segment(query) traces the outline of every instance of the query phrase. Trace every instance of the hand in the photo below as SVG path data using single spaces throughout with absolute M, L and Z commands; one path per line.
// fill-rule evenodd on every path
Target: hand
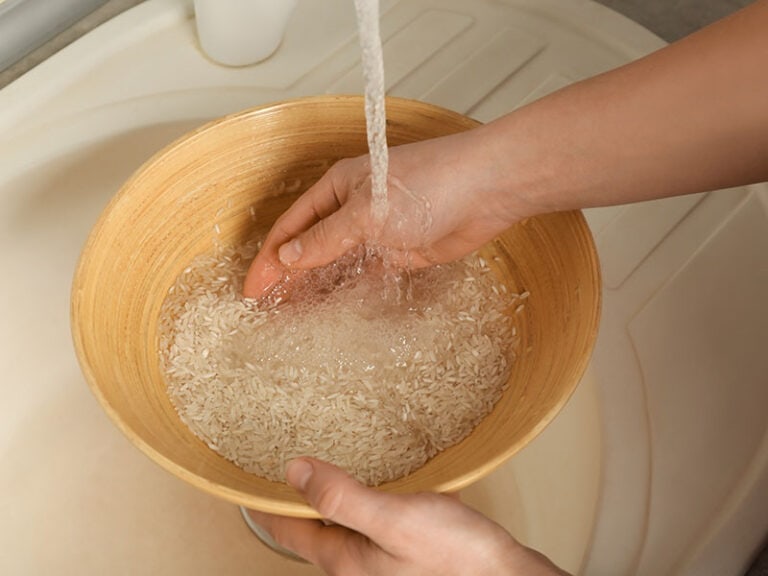
M 320 567 L 329 575 L 364 576 L 486 575 L 501 576 L 567 576 L 542 555 L 521 545 L 498 525 L 449 496 L 425 493 L 409 495 L 394 495 L 367 488 L 336 467 L 314 459 L 302 458 L 289 462 L 286 478 L 323 517 L 335 523 L 327 526 L 321 521 L 279 517 L 251 511 L 253 519 L 268 531 L 277 543 Z
M 737 13 L 682 40 L 630 64 L 574 84 L 520 108 L 484 126 L 455 135 L 390 149 L 390 195 L 393 211 L 382 227 L 374 228 L 371 223 L 367 157 L 345 160 L 336 165 L 277 221 L 250 269 L 243 290 L 246 296 L 259 297 L 281 278 L 286 266 L 300 269 L 326 264 L 353 247 L 370 239 L 409 256 L 412 266 L 455 259 L 475 249 L 518 219 L 545 212 L 632 202 L 743 185 L 768 180 L 768 74 L 764 74 L 768 44 L 768 0 L 757 0 Z
M 287 268 L 300 270 L 328 264 L 353 248 L 371 240 L 388 250 L 388 255 L 395 263 L 418 267 L 455 260 L 478 248 L 520 218 L 531 214 L 532 210 L 521 203 L 509 209 L 509 200 L 496 185 L 494 170 L 484 167 L 492 161 L 484 151 L 487 141 L 472 130 L 461 134 L 390 148 L 388 185 L 388 215 L 379 225 L 371 217 L 371 191 L 369 157 L 365 156 L 343 160 L 337 163 L 277 220 L 252 264 L 245 281 L 243 292 L 246 297 L 260 297 L 280 280 Z

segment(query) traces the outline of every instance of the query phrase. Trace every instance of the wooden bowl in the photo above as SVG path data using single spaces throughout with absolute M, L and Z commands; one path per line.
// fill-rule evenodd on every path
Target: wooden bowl
M 363 101 L 357 96 L 320 96 L 263 106 L 214 121 L 185 136 L 155 155 L 126 183 L 101 215 L 85 246 L 74 279 L 71 314 L 76 351 L 86 379 L 106 412 L 136 446 L 167 470 L 200 489 L 246 507 L 277 514 L 305 517 L 317 516 L 291 487 L 248 474 L 210 449 L 181 422 L 167 396 L 158 353 L 158 318 L 161 304 L 178 275 L 196 255 L 212 251 L 215 236 L 223 243 L 240 243 L 257 232 L 266 232 L 277 216 L 336 160 L 367 153 Z M 579 211 L 535 217 L 515 226 L 484 247 L 483 253 L 512 292 L 531 292 L 520 322 L 521 352 L 512 370 L 510 386 L 490 415 L 462 442 L 444 451 L 412 474 L 379 487 L 384 491 L 401 492 L 458 490 L 488 474 L 529 442 L 554 418 L 576 387 L 588 363 L 598 327 L 600 300 L 599 266 L 590 231 Z M 394 145 L 450 134 L 477 126 L 477 122 L 456 113 L 417 101 L 390 99 L 387 103 L 389 144 Z

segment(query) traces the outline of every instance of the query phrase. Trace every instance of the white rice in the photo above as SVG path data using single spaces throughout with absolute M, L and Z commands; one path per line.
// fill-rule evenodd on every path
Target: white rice
M 292 279 L 290 292 L 273 294 L 270 303 L 249 301 L 240 296 L 243 278 L 257 245 L 238 247 L 221 247 L 213 254 L 198 258 L 184 270 L 164 301 L 160 321 L 160 349 L 169 395 L 182 420 L 211 448 L 247 471 L 274 480 L 283 480 L 286 460 L 307 454 L 336 464 L 371 486 L 395 479 L 420 467 L 433 455 L 465 438 L 498 401 L 507 382 L 516 344 L 515 313 L 520 301 L 510 296 L 478 256 L 383 281 L 378 260 L 354 256 L 318 271 Z

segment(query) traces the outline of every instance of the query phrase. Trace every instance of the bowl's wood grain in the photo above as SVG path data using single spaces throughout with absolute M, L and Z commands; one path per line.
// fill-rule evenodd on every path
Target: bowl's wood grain
M 205 491 L 248 507 L 278 514 L 302 516 L 316 515 L 290 487 L 248 474 L 206 447 L 179 419 L 167 397 L 158 359 L 158 317 L 161 303 L 178 275 L 196 255 L 213 250 L 215 241 L 234 244 L 267 231 L 278 215 L 337 159 L 367 153 L 362 99 L 355 96 L 327 96 L 280 103 L 239 113 L 205 125 L 156 154 L 123 187 L 102 214 L 83 251 L 73 284 L 72 325 L 75 347 L 87 381 L 108 414 L 133 443 L 164 468 Z M 508 389 L 494 410 L 465 441 L 443 452 L 411 475 L 380 487 L 388 491 L 457 490 L 486 475 L 530 441 L 553 419 L 572 393 L 586 368 L 597 332 L 600 304 L 599 267 L 591 235 L 580 212 L 567 212 L 533 218 L 515 226 L 482 249 L 511 291 L 531 291 L 521 323 L 522 346 Z M 455 113 L 416 101 L 390 99 L 387 106 L 389 144 L 394 145 L 444 135 L 475 127 L 477 122 Z

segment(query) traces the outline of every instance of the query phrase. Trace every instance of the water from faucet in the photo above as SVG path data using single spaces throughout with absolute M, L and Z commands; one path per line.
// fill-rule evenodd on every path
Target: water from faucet
M 388 154 L 386 131 L 385 89 L 383 56 L 379 22 L 379 0 L 355 0 L 355 5 L 362 56 L 362 65 L 365 84 L 365 107 L 368 145 L 370 154 L 372 197 L 371 209 L 374 225 L 382 225 L 388 212 L 387 190 Z

